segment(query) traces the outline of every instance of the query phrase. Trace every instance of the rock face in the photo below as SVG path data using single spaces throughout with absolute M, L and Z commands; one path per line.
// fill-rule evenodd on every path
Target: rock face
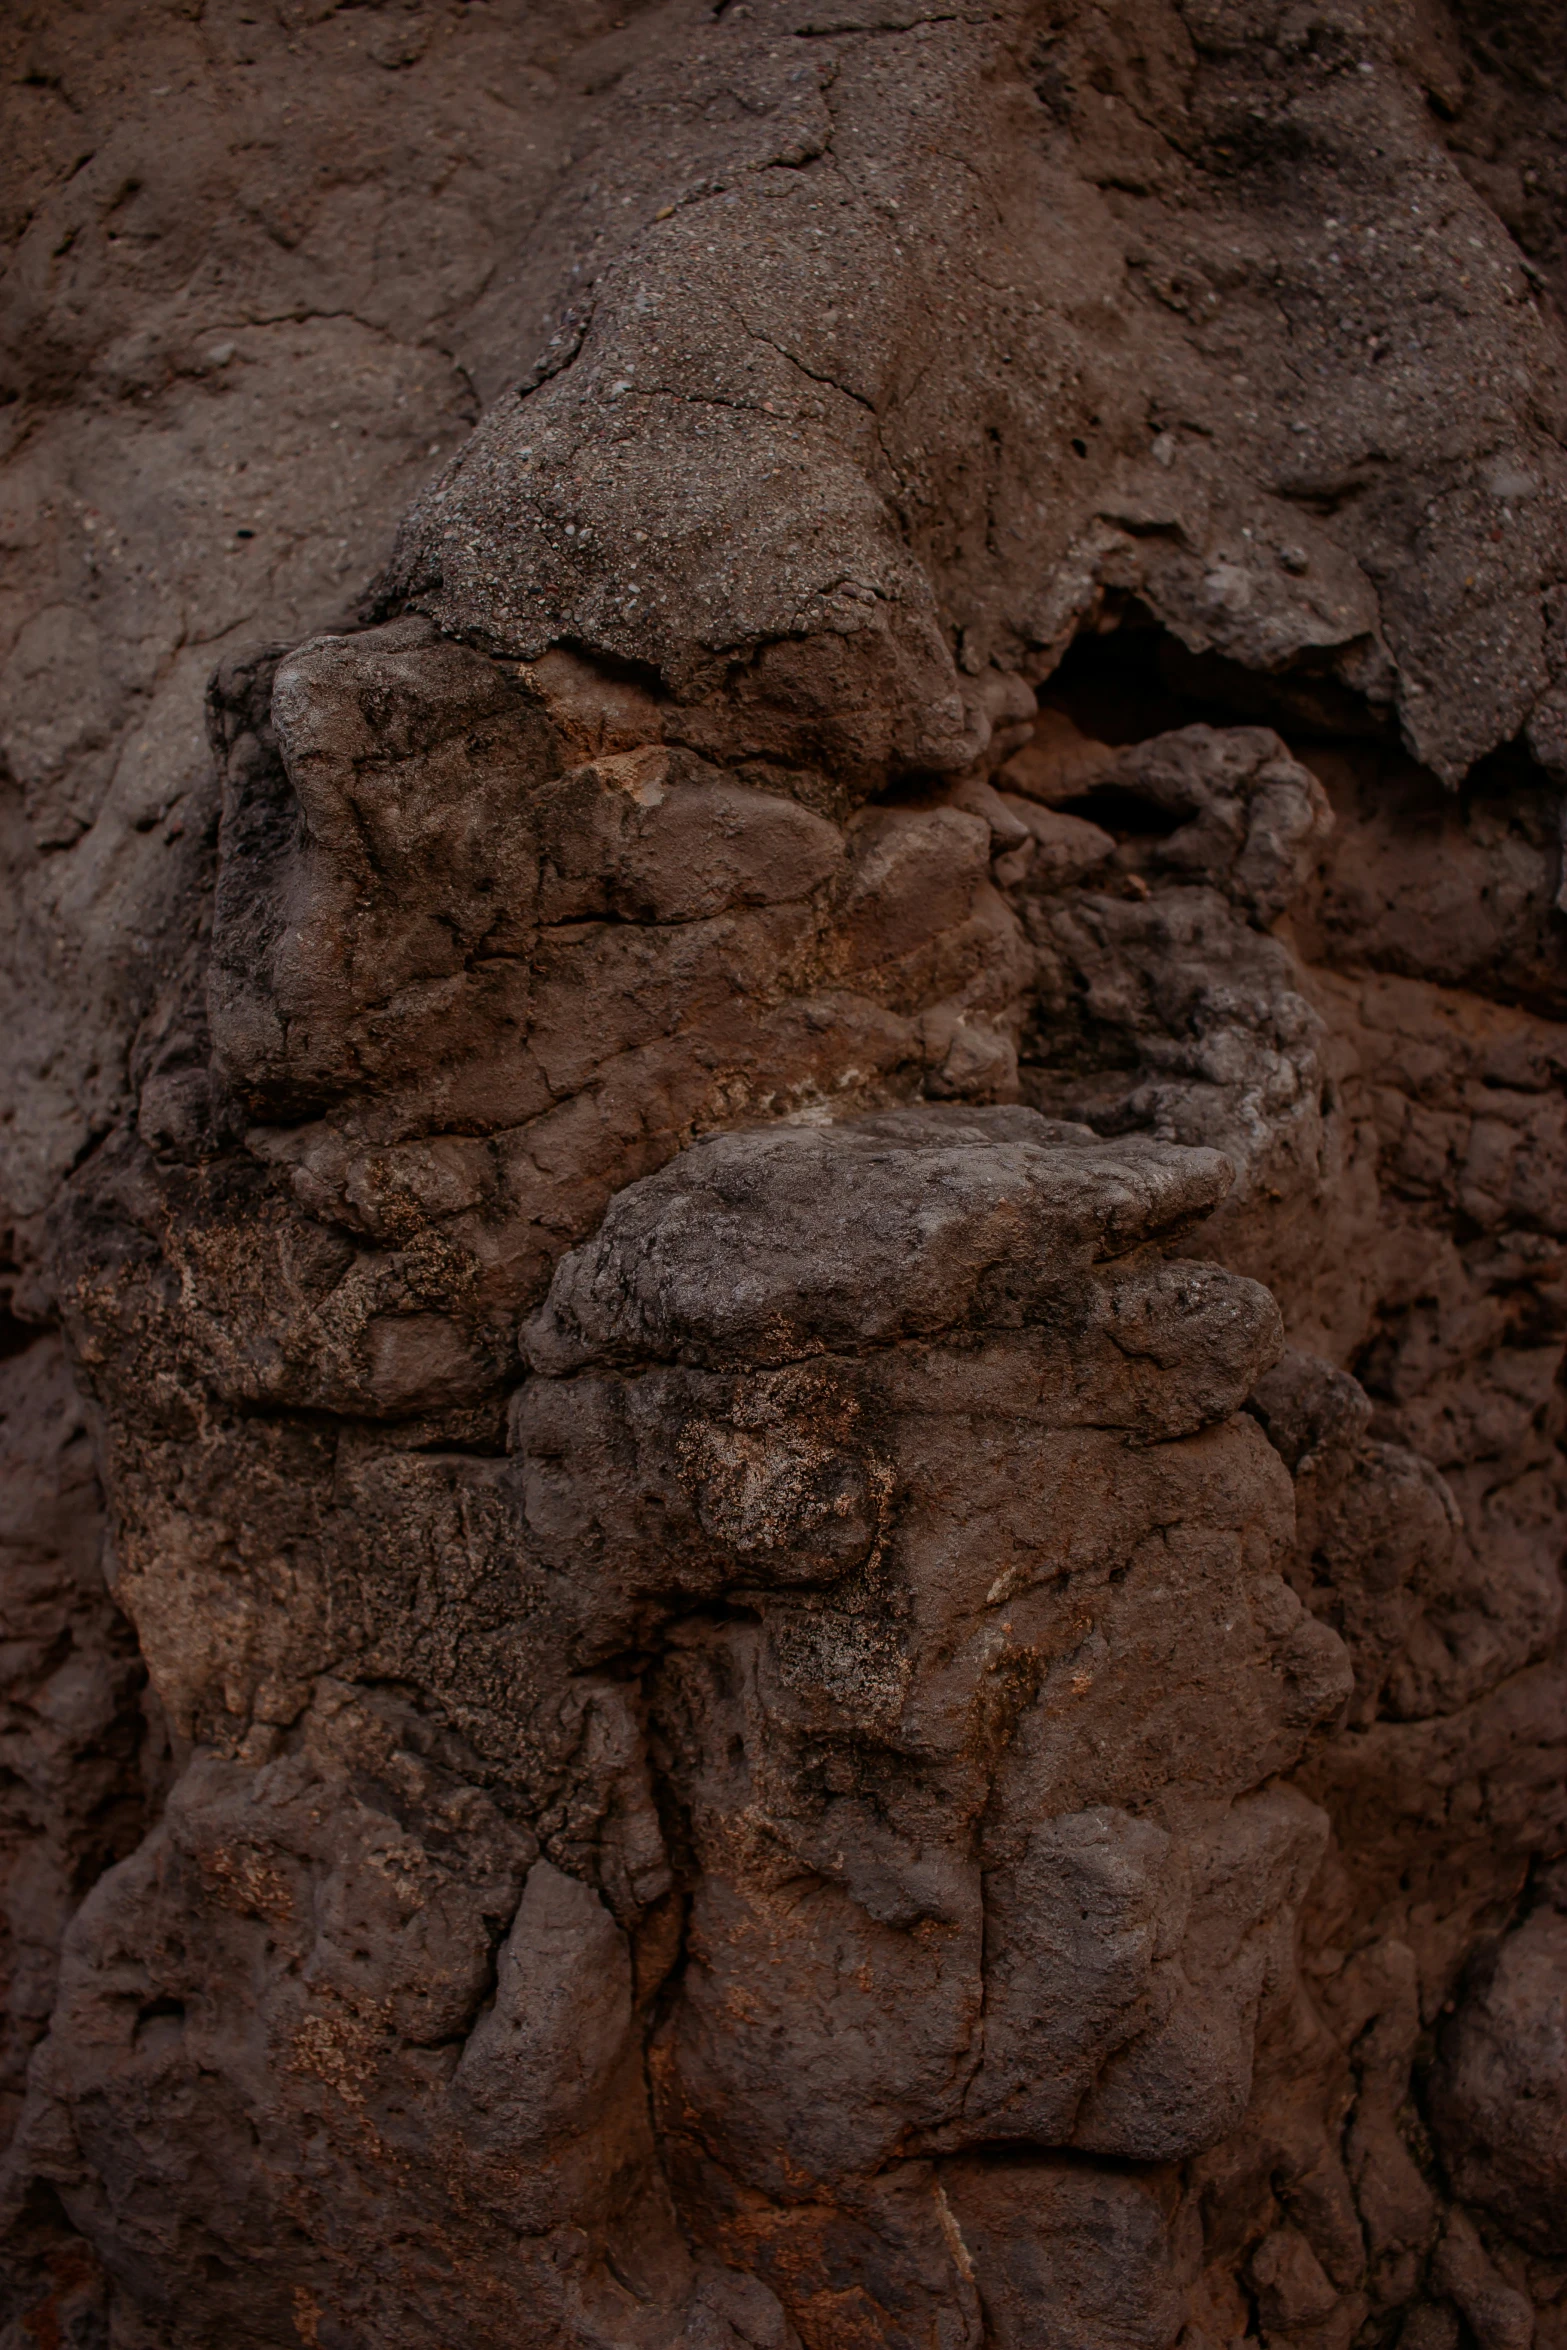
M 13 593 L 1 687 L 12 864 L 5 1359 L 7 2346 L 608 2350 L 1567 2350 L 1567 1658 L 1562 1637 L 1567 1011 L 1558 797 L 1567 780 L 1567 469 L 1556 8 L 951 5 L 678 0 L 608 12 L 460 6 L 157 10 L 139 1 L 8 29 L 26 187 L 14 219 Z

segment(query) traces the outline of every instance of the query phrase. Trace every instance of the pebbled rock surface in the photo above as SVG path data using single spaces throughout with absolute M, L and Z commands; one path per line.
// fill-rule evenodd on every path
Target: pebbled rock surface
M 1559 5 L 1133 0 L 1111 7 L 664 0 L 621 6 L 98 0 L 13 13 L 1 33 L 11 112 L 0 720 L 8 851 L 3 1447 L 5 2347 L 646 2350 L 1565 2350 L 1567 1663 L 1562 1644 L 1567 498 Z

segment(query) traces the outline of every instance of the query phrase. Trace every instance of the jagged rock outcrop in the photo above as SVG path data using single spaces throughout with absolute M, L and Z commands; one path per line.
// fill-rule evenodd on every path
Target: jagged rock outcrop
M 299 1716 L 192 1764 L 137 1858 L 105 1878 L 75 1923 L 51 2045 L 35 2069 L 28 2152 L 116 2273 L 141 2272 L 177 2338 L 273 2339 L 302 2293 L 326 2330 L 422 2341 L 496 2323 L 498 2271 L 520 2338 L 684 2339 L 688 2269 L 661 2181 L 667 2177 L 694 2242 L 772 2289 L 810 2340 L 834 2339 L 834 2276 L 849 2259 L 869 2323 L 912 2341 L 979 2324 L 974 2284 L 943 2220 L 941 2156 L 995 2143 L 1067 2147 L 1168 2164 L 1221 2138 L 1245 2111 L 1259 2020 L 1289 1995 L 1295 1914 L 1327 1834 L 1321 1811 L 1270 1780 L 1344 1701 L 1347 1659 L 1277 1574 L 1292 1528 L 1287 1471 L 1240 1404 L 1281 1341 L 1265 1289 L 1158 1249 L 1224 1188 L 1219 1156 L 1053 1125 L 1030 1111 L 935 1107 L 712 1139 L 618 1196 L 594 1241 L 557 1269 L 502 1463 L 371 1446 L 315 1523 L 341 1644 Z M 374 1630 L 346 1623 L 414 1537 L 435 1569 L 417 1600 L 385 1590 Z M 171 2289 L 200 2244 L 224 2247 L 201 2295 Z M 285 1605 L 274 1635 L 306 1663 L 304 1616 Z M 420 2309 L 419 2270 L 447 2263 L 440 2310 Z M 1171 1684 L 1151 1707 L 1143 1658 L 1154 1640 Z
M 1561 1250 L 1567 1157 L 1559 793 L 1567 781 L 1560 99 L 1539 73 L 1561 10 L 1137 0 L 1115 8 L 678 0 L 608 12 L 446 6 L 156 10 L 136 2 L 8 31 L 33 175 L 13 226 L 12 540 L 30 561 L 0 675 L 12 861 L 5 1361 L 9 1989 L 6 2340 L 164 2350 L 522 2342 L 550 2350 L 1222 2350 L 1559 2350 L 1567 2341 L 1561 1864 L 1567 1833 Z

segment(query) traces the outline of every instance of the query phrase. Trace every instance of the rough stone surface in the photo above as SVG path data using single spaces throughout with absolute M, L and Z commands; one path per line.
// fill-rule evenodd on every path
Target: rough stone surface
M 1434 2091 L 1438 2128 L 1461 2193 L 1499 2217 L 1510 2232 L 1538 2252 L 1560 2256 L 1567 2245 L 1567 1959 L 1562 1910 L 1544 1904 L 1504 1938 L 1466 1996 L 1450 2029 Z
M 102 1510 L 87 1421 L 57 1334 L 45 1332 L 0 1362 L 0 1490 L 4 1496 L 0 1543 L 3 1562 L 5 1800 L 3 1818 L 5 2015 L 0 2092 L 7 2136 L 20 2110 L 28 2056 L 46 2028 L 54 2005 L 59 1942 L 66 1924 L 97 1877 L 138 1843 L 159 1789 L 162 1740 L 144 1713 L 144 1676 L 131 1632 L 105 1590 Z
M 4 2350 L 471 2350 L 1394 2350 L 1567 2350 L 1563 1269 L 1567 1048 L 1560 799 L 1567 782 L 1567 208 L 1559 3 L 672 0 L 567 9 L 512 0 L 87 0 L 11 13 L 0 721 L 8 873 L 4 1202 Z

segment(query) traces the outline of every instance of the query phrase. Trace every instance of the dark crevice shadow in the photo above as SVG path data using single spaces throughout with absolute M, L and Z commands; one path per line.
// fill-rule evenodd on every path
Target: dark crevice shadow
M 1126 603 L 1115 626 L 1081 631 L 1054 672 L 1038 689 L 1040 708 L 1060 711 L 1087 737 L 1120 749 L 1191 724 L 1271 726 L 1289 742 L 1353 739 L 1398 745 L 1397 724 L 1321 666 L 1303 662 L 1276 672 L 1256 671 L 1216 653 L 1192 653 L 1135 597 Z

